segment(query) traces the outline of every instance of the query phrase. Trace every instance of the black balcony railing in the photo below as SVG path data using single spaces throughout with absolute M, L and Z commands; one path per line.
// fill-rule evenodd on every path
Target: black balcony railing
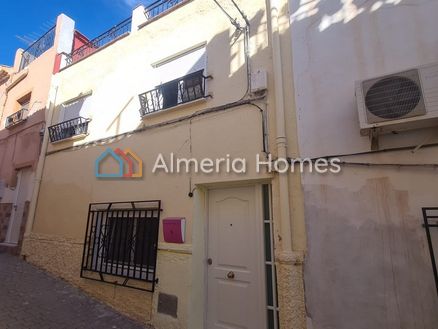
M 28 66 L 30 63 L 40 56 L 54 45 L 55 33 L 56 31 L 54 26 L 42 36 L 38 40 L 33 43 L 23 52 L 20 64 L 19 70 L 21 70 Z
M 67 121 L 62 122 L 58 124 L 48 127 L 49 136 L 51 143 L 82 135 L 87 134 L 88 130 L 88 125 L 90 120 L 82 117 L 78 117 Z
M 5 127 L 6 128 L 10 128 L 26 120 L 27 118 L 28 113 L 28 109 L 24 108 L 14 113 L 6 118 Z
M 205 88 L 207 79 L 211 78 L 211 76 L 203 76 L 203 70 L 201 70 L 163 84 L 154 89 L 139 95 L 141 107 L 140 111 L 142 116 L 189 102 L 206 97 L 206 93 Z
M 423 217 L 424 223 L 423 225 L 426 231 L 426 236 L 429 250 L 430 254 L 431 262 L 435 283 L 437 293 L 438 295 L 438 276 L 437 257 L 436 250 L 437 246 L 434 246 L 433 240 L 434 241 L 433 237 L 436 233 L 435 229 L 438 229 L 438 207 L 428 207 L 426 208 L 422 208 Z M 432 228 L 435 232 L 431 232 Z
M 146 7 L 145 10 L 145 14 L 147 18 L 147 19 L 151 19 L 159 15 L 185 0 L 159 0 Z
M 87 223 L 82 261 L 81 277 L 153 292 L 156 281 L 156 268 L 161 201 L 152 201 L 101 203 L 90 204 Z M 127 284 L 130 279 L 135 280 L 141 284 Z M 122 277 L 122 282 L 118 282 L 114 277 Z
M 130 32 L 131 28 L 131 24 L 132 18 L 130 17 L 110 29 L 99 36 L 91 40 L 79 48 L 75 50 L 70 54 L 67 55 L 66 62 L 67 65 L 70 65 L 90 55 L 100 48 L 104 46 L 126 34 Z

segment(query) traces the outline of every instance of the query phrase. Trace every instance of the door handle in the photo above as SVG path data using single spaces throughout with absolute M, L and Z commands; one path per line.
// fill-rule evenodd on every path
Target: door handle
M 230 279 L 234 279 L 235 277 L 235 276 L 234 272 L 230 271 L 229 273 L 228 271 L 227 278 Z
M 212 259 L 210 258 L 207 259 L 207 264 L 210 265 L 212 265 Z

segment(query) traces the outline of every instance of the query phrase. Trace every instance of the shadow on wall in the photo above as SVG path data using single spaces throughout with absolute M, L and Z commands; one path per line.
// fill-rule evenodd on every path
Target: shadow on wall
M 370 151 L 369 137 L 360 135 L 359 121 L 355 94 L 355 82 L 408 69 L 437 61 L 438 36 L 434 32 L 437 28 L 435 13 L 438 8 L 438 2 L 429 0 L 361 0 L 329 0 L 323 1 L 317 0 L 305 1 L 292 1 L 292 10 L 291 14 L 294 70 L 297 110 L 300 119 L 299 134 L 306 137 L 299 140 L 301 156 L 317 157 L 329 154 L 342 154 Z M 419 145 L 431 135 L 434 131 L 423 129 L 404 132 L 398 135 L 390 134 L 382 135 L 380 139 L 380 148 Z
M 0 131 L 0 180 L 4 181 L 8 187 L 15 187 L 17 180 L 16 176 L 19 169 L 27 167 L 31 167 L 35 168 L 39 157 L 41 145 L 41 131 L 44 126 L 45 114 L 45 110 L 43 109 L 35 112 L 25 120 L 9 128 Z
M 318 16 L 317 17 L 312 24 L 317 24 L 320 32 L 322 32 L 337 24 L 341 23 L 346 24 L 362 14 L 369 13 L 373 13 L 380 9 L 386 9 L 398 5 L 414 6 L 418 4 L 419 0 L 335 0 L 329 1 L 317 0 L 300 0 L 299 6 L 291 15 L 291 22 L 293 23 L 301 21 L 305 19 L 313 19 L 314 16 Z M 333 6 L 336 1 L 337 6 Z M 422 2 L 430 1 L 431 0 L 426 0 Z

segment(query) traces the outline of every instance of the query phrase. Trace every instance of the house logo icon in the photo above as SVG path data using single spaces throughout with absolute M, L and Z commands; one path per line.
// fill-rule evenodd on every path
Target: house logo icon
M 141 178 L 143 175 L 143 162 L 138 155 L 128 148 L 124 150 L 117 148 L 113 150 L 112 148 L 108 148 L 95 160 L 95 176 L 98 178 L 123 178 L 127 179 L 132 178 Z M 115 166 L 116 170 L 105 170 L 102 168 L 104 163 L 111 160 L 116 162 Z

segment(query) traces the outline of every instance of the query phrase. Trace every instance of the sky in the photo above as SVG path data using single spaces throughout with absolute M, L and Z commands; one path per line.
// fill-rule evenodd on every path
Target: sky
M 29 43 L 23 40 L 36 40 L 54 25 L 59 14 L 63 13 L 72 18 L 76 23 L 75 28 L 90 38 L 94 38 L 126 18 L 131 16 L 132 8 L 141 3 L 147 5 L 156 0 L 7 0 L 2 2 L 0 14 L 0 65 L 6 65 L 10 66 L 13 64 L 15 53 L 18 48 L 26 49 Z

